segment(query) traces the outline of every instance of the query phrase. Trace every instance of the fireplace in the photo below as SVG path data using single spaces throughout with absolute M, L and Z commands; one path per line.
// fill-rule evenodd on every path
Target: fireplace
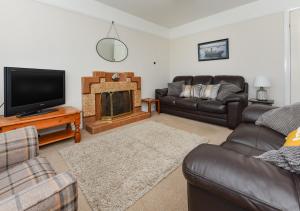
M 104 120 L 111 120 L 116 117 L 119 117 L 124 115 L 131 114 L 133 110 L 133 104 L 132 91 L 128 90 L 129 91 L 127 91 L 105 92 L 101 93 L 101 119 Z
M 93 134 L 101 132 L 148 118 L 150 118 L 150 114 L 141 110 L 141 77 L 137 76 L 132 72 L 122 72 L 118 73 L 120 77 L 117 82 L 112 79 L 115 72 L 94 71 L 92 76 L 82 77 L 82 95 L 83 127 L 89 132 Z

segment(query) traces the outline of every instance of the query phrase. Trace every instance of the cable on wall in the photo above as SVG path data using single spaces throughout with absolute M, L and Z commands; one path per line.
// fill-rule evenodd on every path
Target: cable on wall
M 107 31 L 107 36 L 105 37 L 110 37 L 111 31 L 114 30 L 117 37 L 117 39 L 121 40 L 120 39 L 120 38 L 119 34 L 115 25 L 115 23 L 113 20 L 110 26 L 108 33 Z
M 4 105 L 4 101 L 0 106 L 0 115 L 1 113 L 2 108 Z

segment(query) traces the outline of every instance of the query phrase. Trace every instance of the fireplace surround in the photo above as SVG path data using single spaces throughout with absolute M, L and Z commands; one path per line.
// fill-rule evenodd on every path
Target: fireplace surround
M 82 77 L 82 105 L 83 127 L 91 133 L 98 133 L 119 126 L 140 120 L 150 117 L 149 112 L 141 112 L 141 77 L 135 76 L 133 72 L 123 72 L 119 73 L 119 81 L 115 81 L 111 78 L 117 72 L 112 72 L 94 71 L 92 77 Z

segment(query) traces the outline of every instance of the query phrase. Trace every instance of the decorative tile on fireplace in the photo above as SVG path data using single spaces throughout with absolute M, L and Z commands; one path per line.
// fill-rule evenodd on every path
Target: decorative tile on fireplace
M 95 71 L 97 72 L 93 72 L 93 77 L 82 77 L 82 94 L 83 116 L 84 118 L 95 119 L 95 121 L 101 119 L 101 110 L 99 110 L 101 98 L 101 94 L 108 92 L 131 91 L 132 103 L 132 109 L 141 107 L 141 78 L 133 75 L 135 74 L 131 72 L 118 73 L 120 74 L 120 80 L 116 82 L 110 80 L 113 73 Z

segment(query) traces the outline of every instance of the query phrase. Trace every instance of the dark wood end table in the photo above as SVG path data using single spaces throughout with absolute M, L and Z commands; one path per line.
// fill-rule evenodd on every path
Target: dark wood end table
M 147 103 L 148 107 L 148 114 L 149 112 L 151 116 L 151 106 L 154 102 L 156 105 L 156 109 L 159 114 L 160 114 L 160 101 L 159 99 L 149 98 L 144 98 L 146 99 L 142 99 L 143 104 L 144 103 Z
M 268 105 L 272 106 L 274 104 L 274 100 L 259 100 L 254 98 L 250 98 L 252 99 L 249 99 L 249 103 L 250 102 L 253 104 L 261 104 Z

